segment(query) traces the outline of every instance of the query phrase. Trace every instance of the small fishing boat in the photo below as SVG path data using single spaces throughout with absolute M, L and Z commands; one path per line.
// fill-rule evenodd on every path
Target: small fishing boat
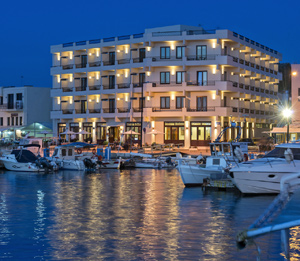
M 227 179 L 228 174 L 227 170 L 244 160 L 244 158 L 247 158 L 248 150 L 248 142 L 239 142 L 240 136 L 241 134 L 240 127 L 235 125 L 233 122 L 230 127 L 225 128 L 219 135 L 215 142 L 210 143 L 210 157 L 204 157 L 200 154 L 197 158 L 197 164 L 193 163 L 193 160 L 189 159 L 179 158 L 178 161 L 179 162 L 177 168 L 180 173 L 181 178 L 185 186 L 201 186 L 205 182 L 209 180 L 214 180 Z M 223 134 L 228 128 L 238 128 L 239 132 L 237 138 L 232 142 L 221 142 L 220 140 Z

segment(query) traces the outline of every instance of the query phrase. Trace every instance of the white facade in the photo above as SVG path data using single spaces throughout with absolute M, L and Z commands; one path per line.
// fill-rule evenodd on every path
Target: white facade
M 85 130 L 92 134 L 77 137 L 82 140 L 88 138 L 96 142 L 119 140 L 122 132 L 131 128 L 141 133 L 141 116 L 143 119 L 143 143 L 170 143 L 181 144 L 186 147 L 207 145 L 210 141 L 215 139 L 221 130 L 229 124 L 230 119 L 236 121 L 243 129 L 243 137 L 259 136 L 262 131 L 269 130 L 274 121 L 277 101 L 278 84 L 281 77 L 277 65 L 281 59 L 281 54 L 266 46 L 229 30 L 206 31 L 200 27 L 176 25 L 158 28 L 146 29 L 145 33 L 56 45 L 51 46 L 53 61 L 51 72 L 53 83 L 51 94 L 53 101 L 51 116 L 53 123 L 54 133 L 60 133 L 66 128 L 76 131 Z M 154 136 L 145 134 L 153 129 L 166 133 Z M 229 131 L 225 139 L 229 140 L 235 136 Z M 141 111 L 141 104 L 144 99 L 144 109 Z
M 14 131 L 16 131 L 16 136 L 20 136 L 19 130 L 24 127 L 33 123 L 44 122 L 50 122 L 50 113 L 51 107 L 50 88 L 46 88 L 29 86 L 25 86 L 23 87 L 0 87 L 0 131 L 11 130 L 10 133 L 5 133 L 6 135 L 9 134 L 13 137 Z

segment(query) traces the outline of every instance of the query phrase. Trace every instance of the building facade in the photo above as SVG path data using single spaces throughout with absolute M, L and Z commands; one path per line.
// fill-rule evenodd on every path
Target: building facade
M 34 123 L 50 123 L 51 100 L 50 96 L 50 92 L 51 88 L 46 88 L 29 86 L 17 87 L 13 87 L 0 87 L 0 129 L 2 137 L 8 137 L 13 138 L 20 137 L 22 128 L 23 128 Z
M 207 145 L 216 138 L 220 131 L 234 121 L 242 128 L 242 137 L 247 138 L 261 135 L 263 131 L 269 130 L 275 122 L 278 86 L 281 76 L 278 70 L 278 64 L 281 59 L 281 54 L 270 48 L 234 32 L 227 30 L 219 30 L 207 31 L 200 27 L 177 25 L 165 27 L 146 29 L 145 33 L 70 43 L 51 46 L 53 87 L 51 93 L 53 104 L 51 115 L 54 131 L 57 135 L 67 129 L 77 132 L 84 130 L 89 133 L 76 137 L 81 140 L 91 140 L 100 144 L 105 140 L 111 142 L 120 140 L 124 131 L 133 130 L 142 134 L 134 136 L 134 140 L 149 144 L 153 142 L 179 144 L 186 147 Z M 229 130 L 224 137 L 225 141 L 235 138 L 237 132 Z M 161 134 L 146 134 L 155 129 Z

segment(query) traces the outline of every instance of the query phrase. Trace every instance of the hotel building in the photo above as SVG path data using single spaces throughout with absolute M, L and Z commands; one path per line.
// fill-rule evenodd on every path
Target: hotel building
M 187 148 L 194 146 L 204 146 L 215 139 L 222 130 L 234 120 L 242 129 L 242 138 L 259 137 L 263 131 L 268 131 L 276 121 L 276 110 L 278 86 L 282 74 L 278 73 L 278 64 L 281 59 L 281 54 L 270 48 L 235 32 L 227 30 L 205 30 L 200 27 L 175 25 L 165 27 L 146 29 L 144 33 L 60 44 L 51 46 L 53 87 L 51 93 L 53 108 L 51 115 L 54 131 L 57 135 L 67 129 L 77 132 L 83 129 L 90 134 L 78 135 L 78 140 L 91 140 L 100 144 L 105 140 L 111 142 L 120 140 L 122 132 L 130 130 L 141 133 L 133 138 L 149 144 L 153 142 L 180 144 Z M 224 140 L 230 140 L 236 136 L 236 131 L 229 130 L 224 136 Z M 158 130 L 161 134 L 146 134 L 152 130 Z

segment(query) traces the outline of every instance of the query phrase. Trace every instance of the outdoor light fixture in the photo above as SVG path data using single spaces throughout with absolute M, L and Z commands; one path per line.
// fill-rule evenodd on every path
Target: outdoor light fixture
M 291 75 L 296 76 L 297 74 L 297 72 L 295 71 L 291 73 L 293 74 Z
M 290 117 L 292 116 L 293 112 L 290 108 L 285 108 L 282 112 L 283 117 L 285 117 L 287 121 L 287 143 L 289 143 L 289 125 Z

